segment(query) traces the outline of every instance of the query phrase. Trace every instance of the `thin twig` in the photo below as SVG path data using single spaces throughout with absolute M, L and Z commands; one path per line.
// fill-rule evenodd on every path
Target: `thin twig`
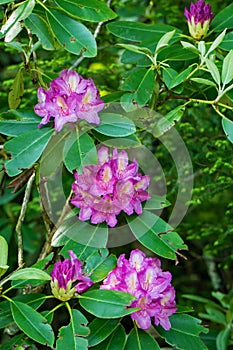
M 83 56 L 82 56 L 78 58 L 69 69 L 71 70 L 75 68 L 83 61 L 85 57 Z M 95 30 L 93 35 L 95 39 L 96 39 L 104 22 L 99 22 Z M 112 0 L 108 0 L 106 5 L 110 8 Z
M 23 265 L 23 244 L 22 229 L 21 231 L 22 225 L 23 220 L 24 222 L 25 215 L 27 208 L 28 203 L 32 188 L 35 176 L 35 173 L 33 173 L 29 179 L 29 180 L 26 187 L 22 205 L 19 217 L 16 225 L 16 229 L 18 245 L 18 265 L 20 269 Z
M 64 206 L 61 214 L 57 222 L 51 232 L 48 233 L 46 241 L 41 251 L 38 261 L 43 259 L 52 251 L 52 247 L 51 244 L 53 236 L 57 230 L 57 229 L 62 223 L 66 215 L 69 211 L 70 207 L 70 200 L 73 193 L 72 191 L 71 191 L 68 197 Z

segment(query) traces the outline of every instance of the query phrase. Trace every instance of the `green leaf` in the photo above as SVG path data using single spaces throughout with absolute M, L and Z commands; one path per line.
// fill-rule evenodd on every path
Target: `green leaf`
M 1 119 L 0 122 L 0 133 L 1 133 L 8 136 L 17 136 L 26 132 L 31 131 L 37 130 L 37 126 L 41 120 L 41 118 L 36 117 L 31 111 L 31 115 L 26 112 L 25 113 L 25 117 L 23 116 L 23 112 L 20 112 L 21 116 L 22 119 L 18 120 L 9 120 Z M 11 114 L 9 111 L 6 115 Z
M 184 106 L 182 105 L 180 105 L 178 106 L 169 112 L 164 116 L 160 116 L 160 114 L 157 118 L 156 124 L 152 127 L 151 131 L 154 136 L 157 137 L 158 137 L 164 134 L 169 130 L 180 120 L 183 115 L 184 111 Z
M 0 236 L 0 277 L 5 274 L 5 273 L 9 267 L 7 264 L 8 260 L 8 245 L 4 237 L 2 236 Z
M 153 58 L 152 52 L 147 48 L 146 47 L 142 47 L 130 44 L 117 44 L 118 47 L 121 47 L 132 52 L 138 53 L 141 54 L 148 56 L 151 56 L 149 57 Z
M 171 205 L 171 204 L 166 198 L 166 197 L 159 196 L 154 194 L 153 193 L 150 199 L 146 201 L 146 203 L 144 207 L 144 209 L 149 210 L 161 209 Z
M 56 247 L 61 246 L 71 239 L 76 242 L 85 245 L 92 247 L 98 248 L 102 248 L 106 247 L 107 242 L 108 238 L 108 229 L 105 224 L 93 225 L 86 222 L 80 221 L 76 215 L 66 219 L 58 228 L 52 239 L 52 246 Z
M 167 343 L 173 346 L 177 349 L 182 350 L 192 350 L 196 349 L 201 350 L 208 350 L 207 348 L 200 338 L 200 332 L 208 333 L 208 329 L 200 325 L 200 320 L 189 315 L 183 314 L 175 314 L 171 316 L 170 315 L 169 319 L 171 323 L 171 328 L 168 332 L 161 327 L 156 327 L 156 331 L 158 332 L 161 337 L 165 339 Z
M 93 348 L 93 350 L 120 350 L 125 349 L 126 337 L 126 333 L 124 327 L 120 324 L 112 334 L 105 340 Z
M 56 343 L 56 350 L 70 349 L 75 350 L 87 350 L 88 348 L 88 340 L 82 337 L 86 337 L 89 333 L 89 328 L 85 325 L 87 325 L 88 321 L 84 315 L 79 311 L 75 309 L 74 309 L 72 310 L 71 311 L 71 320 L 68 326 L 61 327 L 59 331 L 58 339 Z
M 211 29 L 212 29 L 217 32 L 224 30 L 225 28 L 229 29 L 233 28 L 233 3 L 231 4 L 218 13 L 216 15 L 213 19 L 212 23 L 211 24 Z
M 83 166 L 89 164 L 97 164 L 97 153 L 95 145 L 93 139 L 86 133 L 79 136 L 77 127 L 73 132 L 69 135 L 65 143 L 64 150 L 64 162 L 67 169 L 71 172 L 75 169 L 78 169 L 80 173 Z
M 87 21 L 96 22 L 102 22 L 110 20 L 116 17 L 117 15 L 105 4 L 100 1 L 94 0 L 88 0 L 88 2 L 85 0 L 55 0 L 59 7 L 70 15 L 74 17 L 80 18 Z
M 226 29 L 224 29 L 222 33 L 221 32 L 213 42 L 207 52 L 206 57 L 213 51 L 218 47 L 223 40 L 225 36 L 226 32 Z
M 220 74 L 217 67 L 215 63 L 209 59 L 206 58 L 205 61 L 207 67 L 209 71 L 215 82 L 219 85 L 220 85 Z
M 169 88 L 173 89 L 175 87 L 184 82 L 188 78 L 191 73 L 193 69 L 192 65 L 191 67 L 190 65 L 189 67 L 185 69 L 185 70 L 178 74 L 170 84 L 170 87 Z
M 80 23 L 63 13 L 57 10 L 52 9 L 47 12 L 47 18 L 55 37 L 65 50 L 77 55 L 81 54 L 85 57 L 92 57 L 96 56 L 97 52 L 96 41 L 92 34 L 84 25 Z
M 21 99 L 23 95 L 24 91 L 23 71 L 23 69 L 25 68 L 20 68 L 17 73 L 14 80 L 9 93 L 8 96 L 8 102 L 10 109 L 17 109 L 17 108 L 21 102 Z
M 16 301 L 20 301 L 31 306 L 34 310 L 38 308 L 42 305 L 45 300 L 45 296 L 42 294 L 25 294 L 23 295 L 18 295 L 11 300 Z M 4 301 L 0 303 L 0 311 L 1 315 L 0 320 L 0 328 L 3 328 L 15 321 L 13 319 L 9 301 Z
M 135 147 L 139 147 L 141 144 L 141 143 L 138 137 L 134 134 L 125 137 L 119 138 L 112 138 L 112 137 L 101 134 L 94 131 L 92 131 L 93 134 L 95 138 L 96 139 L 103 144 L 104 144 L 109 147 L 116 147 L 119 149 L 123 149 Z
M 179 35 L 180 31 L 173 27 L 168 25 L 160 24 L 162 25 L 146 24 L 137 22 L 127 21 L 117 21 L 108 24 L 107 27 L 110 32 L 116 36 L 127 40 L 139 42 L 147 42 L 151 41 L 154 43 L 158 42 L 161 38 L 162 35 L 175 29 L 177 35 L 172 39 L 177 40 Z
M 214 307 L 206 305 L 205 308 L 208 314 L 200 312 L 198 315 L 203 319 L 207 319 L 212 321 L 216 323 L 222 324 L 222 325 L 226 326 L 226 319 L 225 314 L 221 311 L 217 309 Z
M 154 88 L 154 82 L 155 78 L 154 73 L 151 69 L 141 68 L 140 69 L 136 68 L 131 71 L 127 74 L 124 82 L 121 88 L 126 91 L 128 91 L 127 90 L 132 92 L 132 98 L 131 98 L 133 102 L 137 102 L 138 106 L 143 106 L 147 103 L 151 96 Z
M 108 320 L 95 318 L 89 325 L 90 330 L 90 334 L 88 337 L 88 343 L 90 347 L 94 346 L 100 343 L 105 340 L 108 336 L 114 332 L 119 323 L 119 319 L 114 319 Z
M 7 4 L 8 3 L 13 1 L 11 0 L 0 0 L 0 5 Z
M 73 250 L 74 252 L 80 260 L 82 260 L 86 261 L 89 256 L 91 256 L 96 253 L 97 250 L 102 256 L 103 253 L 101 252 L 107 248 L 104 248 L 100 249 L 80 244 L 76 242 L 71 239 L 65 245 L 60 252 L 61 255 L 69 257 L 68 256 L 68 250 Z
M 148 333 L 140 329 L 136 328 L 129 333 L 126 344 L 124 350 L 142 350 L 146 349 L 155 350 L 159 350 L 160 348 L 158 344 L 154 338 Z
M 96 126 L 94 130 L 102 134 L 113 137 L 124 137 L 133 134 L 136 130 L 134 123 L 131 120 L 124 116 L 119 114 L 109 113 L 102 113 L 100 117 L 101 121 L 100 125 Z
M 116 264 L 116 257 L 113 255 L 111 255 L 102 261 L 97 265 L 93 266 L 93 271 L 91 275 L 90 276 L 93 282 L 95 283 L 101 281 L 106 277 L 109 272 L 115 268 Z
M 197 47 L 194 45 L 188 42 L 182 41 L 181 42 L 182 46 L 186 49 L 188 49 L 199 55 L 199 51 Z
M 180 254 L 179 251 L 181 249 L 188 249 L 181 238 L 176 232 L 172 232 L 172 227 L 159 217 L 156 215 L 144 210 L 142 214 L 136 217 L 131 216 L 127 218 L 128 223 L 131 230 L 137 240 L 143 245 L 155 253 L 163 257 L 170 259 L 176 260 L 177 258 L 176 253 Z
M 168 45 L 169 42 L 174 35 L 175 34 L 175 30 L 171 30 L 173 31 L 170 31 L 164 34 L 160 39 L 156 47 L 155 52 L 156 53 L 158 53 L 161 48 L 163 48 L 163 47 Z
M 31 32 L 37 36 L 41 42 L 42 47 L 46 50 L 54 50 L 54 39 L 51 31 L 50 28 L 47 23 L 43 17 L 35 13 L 32 13 L 25 21 L 25 25 L 30 28 Z
M 39 280 L 50 281 L 51 280 L 51 276 L 47 273 L 46 272 L 36 268 L 23 268 L 23 269 L 15 271 L 14 273 L 9 276 L 9 280 L 16 280 L 33 279 Z
M 28 168 L 32 165 L 38 160 L 46 146 L 54 130 L 47 128 L 42 128 L 22 134 L 9 141 L 4 144 L 4 149 L 12 154 L 12 159 L 5 161 L 5 165 L 7 172 L 9 176 L 14 176 L 21 173 L 22 169 Z
M 233 142 L 233 121 L 232 121 L 228 119 L 222 119 L 222 126 L 225 133 L 228 139 L 229 139 L 232 144 Z
M 233 45 L 233 32 L 230 32 L 226 34 L 223 40 L 219 46 L 220 48 L 224 50 L 229 51 L 232 49 Z
M 92 291 L 88 291 L 79 296 L 80 305 L 87 311 L 97 317 L 102 318 L 108 318 L 112 319 L 121 317 L 132 313 L 133 312 L 139 310 L 136 308 L 129 308 L 130 305 L 135 298 L 135 297 L 127 293 L 123 292 L 108 290 L 94 290 Z
M 191 78 L 191 80 L 197 83 L 199 83 L 205 85 L 216 87 L 216 84 L 212 81 L 207 79 L 199 78 Z
M 231 328 L 229 327 L 227 327 L 219 333 L 216 339 L 216 342 L 217 350 L 227 350 L 230 338 L 231 332 Z
M 8 42 L 12 41 L 19 33 L 23 28 L 23 27 L 20 22 L 26 18 L 30 15 L 35 5 L 35 0 L 27 0 L 17 7 L 15 11 L 12 12 L 12 13 L 6 22 L 2 27 L 0 33 L 0 38 L 5 36 L 5 41 Z
M 51 326 L 47 324 L 47 320 L 43 317 L 30 306 L 18 301 L 11 302 L 11 307 L 12 313 L 14 320 L 20 329 L 29 337 L 41 344 L 52 346 L 54 342 L 54 335 Z
M 232 70 L 233 64 L 233 50 L 231 50 L 226 56 L 223 61 L 222 72 L 222 81 L 223 85 L 225 85 L 229 83 L 233 78 L 233 68 Z

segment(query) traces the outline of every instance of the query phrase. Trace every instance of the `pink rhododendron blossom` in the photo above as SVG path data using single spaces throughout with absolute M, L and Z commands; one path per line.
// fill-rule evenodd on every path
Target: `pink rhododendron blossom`
M 102 147 L 98 152 L 98 165 L 87 165 L 83 167 L 82 174 L 75 173 L 75 181 L 72 186 L 75 195 L 71 200 L 72 204 L 80 209 L 79 216 L 80 220 L 85 221 L 90 219 L 93 224 L 101 223 L 105 221 L 110 227 L 114 227 L 117 223 L 117 216 L 122 211 L 130 215 L 134 212 L 138 215 L 142 213 L 142 207 L 141 202 L 148 200 L 150 196 L 146 190 L 149 185 L 150 180 L 149 176 L 138 173 L 138 162 L 134 159 L 132 163 L 129 163 L 128 154 L 123 150 L 118 153 L 116 147 L 113 151 L 112 156 L 110 155 L 107 147 Z
M 171 326 L 169 318 L 176 311 L 175 292 L 174 288 L 171 284 L 172 277 L 170 272 L 166 271 L 162 271 L 160 259 L 154 258 L 147 258 L 145 254 L 137 249 L 132 251 L 128 260 L 125 258 L 125 254 L 121 254 L 118 259 L 116 268 L 110 272 L 99 289 L 104 289 L 121 291 L 129 293 L 138 298 L 131 303 L 131 307 L 136 308 L 140 308 L 141 310 L 132 313 L 131 317 L 141 329 L 148 329 L 151 325 L 151 317 L 153 317 L 155 325 L 161 325 L 165 330 L 169 330 Z
M 60 74 L 58 78 L 56 78 L 50 82 L 50 88 L 46 90 L 39 86 L 38 95 L 39 102 L 34 109 L 36 114 L 44 118 L 38 126 L 39 127 L 49 122 L 50 118 L 54 118 L 54 126 L 57 131 L 60 131 L 66 123 L 71 122 L 75 123 L 79 119 L 83 119 L 90 123 L 99 124 L 100 120 L 99 119 L 98 112 L 102 110 L 104 106 L 104 102 L 100 99 L 98 90 L 91 78 L 85 79 L 74 71 L 63 70 Z
M 63 301 L 66 301 L 70 299 L 74 296 L 76 292 L 81 293 L 91 287 L 93 283 L 89 277 L 83 275 L 81 263 L 75 254 L 70 249 L 69 254 L 71 259 L 65 259 L 64 261 L 60 261 L 54 264 L 54 268 L 51 274 L 52 279 L 51 282 L 51 286 L 52 292 L 55 297 Z
M 195 3 L 191 3 L 190 7 L 190 11 L 186 8 L 185 7 L 184 14 L 188 22 L 189 30 L 190 33 L 192 37 L 198 40 L 201 40 L 207 33 L 209 28 L 210 22 L 211 22 L 214 15 L 213 14 L 211 10 L 211 6 L 209 4 L 205 4 L 205 0 L 200 0 Z

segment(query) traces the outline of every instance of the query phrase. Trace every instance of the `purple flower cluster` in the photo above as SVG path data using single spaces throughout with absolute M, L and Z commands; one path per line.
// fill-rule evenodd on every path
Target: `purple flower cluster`
M 130 215 L 135 211 L 138 215 L 142 213 L 141 201 L 149 200 L 150 196 L 146 190 L 149 184 L 150 179 L 148 175 L 144 176 L 138 172 L 138 164 L 135 159 L 129 165 L 128 154 L 123 150 L 118 153 L 116 147 L 113 151 L 112 156 L 109 155 L 109 151 L 107 147 L 101 147 L 98 152 L 98 164 L 84 166 L 82 174 L 75 173 L 75 181 L 72 186 L 75 196 L 71 199 L 71 203 L 80 209 L 79 216 L 80 220 L 85 221 L 90 219 L 93 224 L 101 223 L 105 221 L 110 227 L 114 227 L 117 223 L 116 216 L 122 211 Z
M 184 14 L 188 22 L 189 30 L 192 37 L 198 40 L 200 40 L 207 34 L 209 27 L 210 22 L 211 22 L 214 15 L 212 12 L 211 7 L 209 4 L 205 4 L 205 0 L 200 0 L 195 3 L 191 3 L 190 7 L 190 11 L 186 8 L 185 7 Z
M 175 299 L 175 291 L 171 283 L 172 276 L 170 272 L 166 271 L 162 271 L 160 260 L 155 258 L 147 258 L 145 254 L 138 249 L 131 251 L 131 252 L 129 260 L 125 259 L 125 254 L 120 255 L 117 262 L 117 267 L 109 273 L 100 288 L 104 289 L 121 291 L 129 293 L 135 296 L 137 299 L 132 302 L 131 307 L 142 309 L 131 314 L 131 318 L 135 321 L 140 328 L 147 329 L 151 326 L 151 317 L 154 317 L 154 325 L 161 325 L 166 330 L 172 328 L 168 317 L 177 311 Z
M 54 264 L 54 268 L 51 274 L 52 279 L 51 282 L 51 287 L 53 295 L 57 298 L 63 301 L 69 300 L 74 296 L 76 292 L 80 294 L 92 286 L 93 283 L 89 277 L 83 275 L 81 263 L 72 250 L 68 251 L 71 259 L 65 259 L 64 261 L 60 261 Z M 78 281 L 79 282 L 74 285 L 73 283 Z
M 74 71 L 63 70 L 58 77 L 50 82 L 50 88 L 46 90 L 39 86 L 38 95 L 39 102 L 34 109 L 36 114 L 44 118 L 38 126 L 39 127 L 49 122 L 51 117 L 53 117 L 55 123 L 54 127 L 59 132 L 67 122 L 77 122 L 78 119 L 84 119 L 90 123 L 99 124 L 100 121 L 97 113 L 102 110 L 104 106 L 104 102 L 99 97 L 99 92 L 91 78 L 85 79 Z

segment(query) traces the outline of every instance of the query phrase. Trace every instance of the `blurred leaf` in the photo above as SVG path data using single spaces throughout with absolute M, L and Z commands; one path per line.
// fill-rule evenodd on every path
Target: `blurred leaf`
M 13 1 L 11 0 L 0 0 L 0 5 L 7 4 L 8 3 Z
M 8 260 L 8 245 L 4 237 L 0 236 L 0 277 L 5 274 L 5 273 L 9 267 L 7 264 Z
M 8 100 L 9 108 L 12 109 L 18 109 L 16 108 L 20 105 L 22 96 L 23 96 L 24 90 L 23 72 L 24 68 L 20 68 L 17 73 L 14 80 L 8 95 Z
M 124 137 L 132 134 L 135 133 L 136 129 L 134 124 L 131 120 L 124 116 L 119 114 L 109 113 L 102 113 L 100 117 L 101 121 L 100 125 L 96 126 L 94 130 L 104 135 L 114 137 Z
M 232 70 L 233 64 L 233 50 L 231 50 L 226 56 L 223 61 L 222 72 L 222 83 L 225 85 L 229 83 L 233 78 L 233 68 Z
M 152 197 L 148 200 L 146 202 L 144 209 L 148 210 L 152 210 L 164 208 L 171 205 L 171 203 L 165 198 L 167 197 L 160 196 L 153 194 L 152 193 Z
M 67 169 L 71 172 L 75 169 L 81 171 L 83 166 L 89 164 L 97 164 L 97 153 L 95 145 L 93 139 L 86 133 L 79 136 L 78 129 L 75 128 L 70 134 L 67 139 L 64 146 L 64 162 Z
M 194 45 L 188 42 L 182 41 L 181 42 L 182 46 L 186 49 L 188 49 L 199 55 L 199 51 L 197 47 Z
M 129 308 L 129 306 L 134 299 L 135 301 L 135 297 L 130 294 L 123 292 L 108 290 L 91 290 L 93 291 L 88 291 L 79 296 L 79 300 L 80 304 L 85 310 L 99 318 L 113 319 L 121 317 L 129 314 L 139 309 L 135 308 Z
M 223 40 L 220 44 L 219 47 L 224 50 L 229 51 L 232 49 L 233 45 L 233 32 L 230 32 L 226 34 Z
M 107 24 L 107 27 L 110 32 L 116 36 L 127 40 L 141 42 L 147 42 L 152 41 L 155 43 L 160 40 L 161 36 L 162 35 L 175 29 L 176 29 L 176 35 L 173 39 L 177 40 L 179 35 L 180 31 L 175 28 L 171 26 L 162 24 L 158 25 L 139 23 L 140 22 L 124 21 L 118 21 Z
M 146 47 L 142 47 L 130 44 L 117 44 L 118 47 L 121 47 L 127 50 L 137 53 L 152 57 L 153 58 L 152 52 L 147 48 Z
M 178 61 L 178 62 L 182 61 L 186 61 L 196 59 L 198 55 L 196 54 L 198 53 L 192 51 L 189 49 L 182 47 L 178 45 L 169 45 L 169 46 L 164 48 L 159 52 L 158 57 L 158 61 Z
M 173 346 L 177 349 L 182 350 L 192 350 L 196 349 L 203 350 L 207 350 L 207 348 L 200 338 L 200 332 L 208 333 L 208 329 L 200 325 L 200 320 L 189 315 L 183 314 L 175 314 L 171 316 L 170 315 L 169 319 L 171 323 L 171 328 L 168 332 L 161 327 L 156 327 L 156 331 L 158 332 L 161 337 L 165 339 L 167 343 Z
M 217 32 L 224 30 L 225 28 L 229 29 L 233 28 L 233 3 L 228 6 L 215 15 L 211 24 L 211 29 L 212 29 Z
M 160 348 L 158 344 L 154 338 L 148 333 L 143 330 L 139 329 L 135 327 L 135 329 L 131 330 L 131 331 L 128 336 L 126 344 L 124 349 L 127 350 L 142 350 L 146 349 L 155 350 L 159 350 Z
M 71 311 L 71 320 L 68 326 L 64 326 L 59 329 L 58 340 L 57 338 L 56 346 L 56 350 L 70 349 L 75 350 L 87 350 L 88 348 L 88 340 L 82 337 L 86 337 L 89 333 L 89 329 L 87 326 L 88 321 L 84 315 L 79 311 L 75 309 L 74 309 L 72 310 Z
M 221 32 L 213 42 L 207 52 L 206 55 L 207 56 L 218 47 L 223 40 L 225 36 L 226 32 L 226 28 L 225 28 L 222 33 Z
M 12 12 L 12 13 L 6 22 L 2 27 L 0 33 L 0 38 L 5 36 L 5 41 L 8 42 L 12 41 L 19 33 L 23 28 L 23 27 L 20 22 L 26 18 L 30 15 L 35 5 L 35 0 L 27 0 L 17 7 L 15 11 Z
M 182 83 L 185 82 L 185 81 L 190 75 L 193 69 L 193 68 L 194 67 L 190 66 L 183 71 L 178 74 L 173 80 L 170 84 L 170 87 L 168 88 L 172 89 Z
M 230 142 L 233 143 L 233 121 L 232 121 L 228 119 L 222 119 L 222 126 L 225 133 Z
M 93 263 L 93 271 L 90 276 L 93 282 L 95 283 L 101 281 L 106 277 L 109 272 L 115 268 L 117 259 L 116 258 L 114 255 L 110 255 L 110 256 L 104 259 L 97 264 L 95 266 Z
M 93 348 L 93 350 L 120 350 L 125 349 L 126 337 L 126 333 L 124 327 L 120 324 L 112 334 L 105 340 Z
M 207 79 L 199 78 L 191 78 L 191 80 L 197 83 L 199 83 L 205 85 L 216 87 L 216 84 L 212 81 Z
M 41 344 L 47 345 L 52 347 L 54 340 L 54 335 L 51 326 L 47 324 L 47 320 L 43 317 L 30 306 L 18 301 L 11 302 L 11 307 L 12 313 L 14 320 L 18 326 L 24 333 L 37 342 Z
M 7 172 L 9 176 L 14 176 L 19 174 L 24 169 L 28 168 L 34 164 L 38 160 L 50 139 L 53 132 L 53 130 L 48 128 L 42 128 L 22 134 L 9 141 L 4 144 L 4 149 L 12 154 L 12 159 L 5 161 L 5 165 Z
M 41 42 L 42 47 L 46 50 L 54 50 L 54 39 L 50 29 L 47 23 L 43 17 L 38 14 L 34 13 L 32 13 L 25 21 L 25 25 L 30 28 L 31 32 L 37 36 Z
M 5 135 L 12 136 L 17 136 L 26 132 L 31 131 L 37 130 L 37 127 L 39 122 L 36 118 L 35 120 L 32 118 L 26 118 L 22 120 L 0 120 L 0 132 Z
M 227 350 L 228 348 L 229 341 L 230 339 L 231 331 L 230 327 L 227 327 L 227 328 L 221 331 L 220 332 L 217 337 L 216 340 L 216 342 L 217 350 Z
M 144 210 L 142 214 L 138 216 L 134 217 L 132 216 L 127 218 L 128 223 L 131 230 L 135 237 L 139 242 L 150 250 L 159 255 L 166 258 L 176 260 L 180 249 L 188 249 L 181 238 L 176 232 L 172 232 L 172 227 L 159 217 L 156 215 Z
M 65 50 L 77 55 L 81 54 L 85 57 L 92 57 L 96 56 L 97 52 L 96 41 L 92 34 L 84 25 L 80 23 L 63 13 L 57 10 L 51 9 L 47 12 L 47 18 L 55 37 Z
M 214 307 L 206 305 L 205 308 L 208 314 L 200 312 L 199 314 L 198 314 L 201 318 L 210 320 L 216 323 L 226 325 L 226 319 L 225 314 L 221 311 L 217 309 Z
M 55 0 L 58 5 L 63 10 L 73 17 L 77 17 L 87 21 L 96 22 L 102 22 L 110 20 L 116 17 L 117 15 L 105 4 L 100 1 L 94 0 L 88 0 L 88 2 L 85 0 Z
M 46 272 L 36 268 L 32 268 L 28 267 L 30 268 L 24 268 L 20 270 L 15 271 L 14 273 L 9 276 L 8 280 L 16 280 L 33 279 L 37 279 L 41 280 L 50 281 L 51 280 L 51 276 L 47 273 Z
M 168 45 L 169 42 L 174 35 L 175 33 L 175 29 L 166 33 L 162 36 L 157 44 L 155 51 L 155 53 L 158 53 L 161 48 L 163 48 L 163 47 Z
M 90 330 L 90 334 L 88 337 L 88 344 L 91 348 L 92 347 L 100 343 L 105 340 L 108 336 L 114 332 L 119 323 L 119 319 L 115 319 L 109 320 L 95 318 L 89 325 Z

